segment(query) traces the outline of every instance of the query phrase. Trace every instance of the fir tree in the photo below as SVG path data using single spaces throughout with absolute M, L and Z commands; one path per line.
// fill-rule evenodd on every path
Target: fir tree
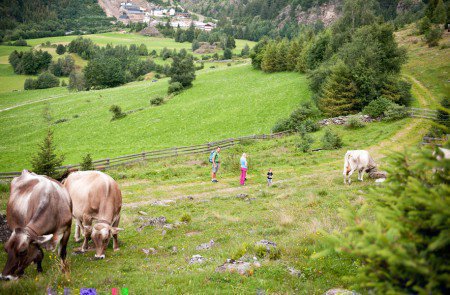
M 294 71 L 296 67 L 299 57 L 301 53 L 301 46 L 299 41 L 295 40 L 293 40 L 290 44 L 286 60 L 286 70 L 289 71 Z
M 90 154 L 88 153 L 83 159 L 82 163 L 80 163 L 80 170 L 84 171 L 93 170 L 94 170 L 93 162 Z
M 32 158 L 31 162 L 33 170 L 36 174 L 45 175 L 54 178 L 58 178 L 59 174 L 56 169 L 61 165 L 65 157 L 56 155 L 56 148 L 53 142 L 53 131 L 50 129 L 48 129 L 47 134 L 43 142 L 39 146 L 39 150 L 37 154 Z
M 437 24 L 441 24 L 445 23 L 447 18 L 446 13 L 446 8 L 443 2 L 443 0 L 438 0 L 438 1 L 435 8 L 433 12 L 433 22 Z
M 289 41 L 286 39 L 284 39 L 280 42 L 279 42 L 276 48 L 276 71 L 279 72 L 286 71 L 287 69 L 287 57 L 289 49 Z
M 334 68 L 331 74 L 327 79 L 321 93 L 319 103 L 319 108 L 327 115 L 333 117 L 341 115 L 347 115 L 353 112 L 356 102 L 357 89 L 355 84 L 352 79 L 350 71 L 341 61 Z
M 176 82 L 180 82 L 183 87 L 190 87 L 192 84 L 192 82 L 195 78 L 195 68 L 192 55 L 188 55 L 183 48 L 178 55 L 174 55 L 170 70 L 169 76 L 171 77 L 170 83 Z
M 266 72 L 275 72 L 277 69 L 277 60 L 276 62 L 277 56 L 277 47 L 276 42 L 272 41 L 267 44 L 263 54 L 263 56 L 261 64 L 261 69 Z

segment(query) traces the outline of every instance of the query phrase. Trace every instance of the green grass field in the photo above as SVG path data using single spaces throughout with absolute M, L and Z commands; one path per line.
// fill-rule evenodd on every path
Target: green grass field
M 57 97 L 50 100 L 26 105 L 0 113 L 0 137 L 2 137 L 0 163 L 0 170 L 20 170 L 29 166 L 29 161 L 36 150 L 38 143 L 42 141 L 47 125 L 42 115 L 44 107 L 48 105 L 54 121 L 65 118 L 69 121 L 52 126 L 58 148 L 66 157 L 65 163 L 79 163 L 85 154 L 90 153 L 96 159 L 140 152 L 168 147 L 195 144 L 251 134 L 268 133 L 277 120 L 286 116 L 302 101 L 309 99 L 306 78 L 295 73 L 283 73 L 272 75 L 253 70 L 248 64 L 214 69 L 205 69 L 199 72 L 192 88 L 169 100 L 162 106 L 150 107 L 150 99 L 157 95 L 166 95 L 168 79 L 162 79 L 155 83 L 149 81 L 135 82 L 122 87 L 96 91 L 70 93 L 60 87 L 53 90 L 25 91 L 12 94 L 0 94 L 0 101 L 14 101 L 14 103 L 1 103 L 2 107 L 46 98 Z M 111 122 L 111 114 L 108 109 L 114 104 L 121 106 L 124 112 L 137 111 L 120 120 Z M 21 149 L 14 149 L 18 144 Z

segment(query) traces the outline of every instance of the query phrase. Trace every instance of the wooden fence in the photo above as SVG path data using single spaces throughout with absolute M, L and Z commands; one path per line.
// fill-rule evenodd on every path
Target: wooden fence
M 412 117 L 423 118 L 432 120 L 436 120 L 437 118 L 437 111 L 435 110 L 419 108 L 408 108 L 409 113 L 411 116 Z
M 223 149 L 229 148 L 246 140 L 255 140 L 279 138 L 291 133 L 288 131 L 278 133 L 246 136 L 237 138 L 231 138 L 199 145 L 175 147 L 152 151 L 143 152 L 135 154 L 121 156 L 113 158 L 107 158 L 93 161 L 94 168 L 97 170 L 105 170 L 122 165 L 125 165 L 143 161 L 160 159 L 179 156 L 182 155 L 190 155 L 202 153 L 208 154 L 219 145 Z M 21 174 L 21 172 L 0 172 L 0 180 L 9 180 Z M 65 171 L 71 169 L 76 170 L 80 168 L 80 164 L 71 164 L 69 165 L 65 165 L 57 168 L 58 171 Z

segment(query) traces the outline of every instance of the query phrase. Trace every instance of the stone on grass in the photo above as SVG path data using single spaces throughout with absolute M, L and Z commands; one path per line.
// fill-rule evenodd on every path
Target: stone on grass
M 222 272 L 237 273 L 241 275 L 251 275 L 254 273 L 254 269 L 259 267 L 262 265 L 257 261 L 256 261 L 252 263 L 239 260 L 227 259 L 227 261 L 222 265 L 216 268 L 216 272 Z
M 273 249 L 277 248 L 277 244 L 274 242 L 266 240 L 263 240 L 256 242 L 255 245 L 256 246 L 258 247 L 261 246 L 266 248 L 267 252 L 270 252 L 272 248 Z
M 359 295 L 359 293 L 352 291 L 344 289 L 336 288 L 335 289 L 331 289 L 327 291 L 324 295 Z
M 197 255 L 193 255 L 189 262 L 189 264 L 201 264 L 205 262 L 206 260 L 205 258 L 200 255 L 196 254 Z
M 159 217 L 150 218 L 146 217 L 139 217 L 140 220 L 145 222 L 138 228 L 137 227 L 137 231 L 142 231 L 143 229 L 144 228 L 148 226 L 160 227 L 164 226 L 167 222 L 166 218 L 163 216 Z
M 213 247 L 215 243 L 214 240 L 209 240 L 211 241 L 207 243 L 203 243 L 195 248 L 197 249 L 195 250 L 207 250 Z
M 292 267 L 287 267 L 288 272 L 289 270 L 290 275 L 300 277 L 302 273 L 301 272 L 301 271 L 296 269 Z

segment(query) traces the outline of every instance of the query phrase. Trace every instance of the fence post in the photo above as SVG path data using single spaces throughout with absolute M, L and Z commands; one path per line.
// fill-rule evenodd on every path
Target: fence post
M 176 148 L 175 146 L 174 151 L 175 156 L 178 156 L 177 147 Z
M 145 161 L 146 159 L 146 153 L 144 152 L 142 152 L 142 160 Z
M 107 158 L 106 161 L 106 165 L 104 166 L 109 168 L 110 164 L 110 158 Z

